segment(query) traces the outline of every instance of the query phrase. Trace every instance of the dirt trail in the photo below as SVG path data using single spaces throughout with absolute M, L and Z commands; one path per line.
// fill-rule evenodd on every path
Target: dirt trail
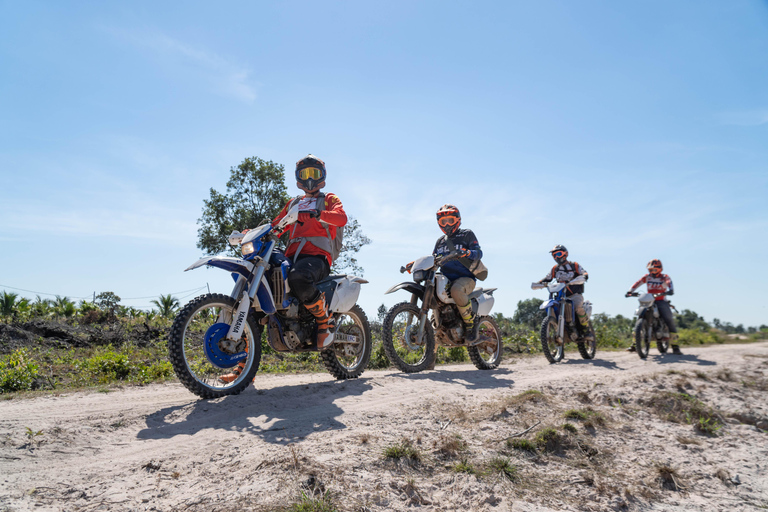
M 478 371 L 471 364 L 443 366 L 434 371 L 408 375 L 393 371 L 366 371 L 359 380 L 336 381 L 326 374 L 258 375 L 253 386 L 238 396 L 203 402 L 177 383 L 0 402 L 0 510 L 72 511 L 77 510 L 275 510 L 295 502 L 301 494 L 325 489 L 339 510 L 586 510 L 758 510 L 768 508 L 768 436 L 753 424 L 768 417 L 768 399 L 763 386 L 768 376 L 768 343 L 689 348 L 682 357 L 651 355 L 646 362 L 626 352 L 599 352 L 595 361 L 582 361 L 574 351 L 560 365 L 548 365 L 543 356 L 509 359 L 496 371 Z M 579 426 L 581 446 L 593 446 L 596 454 L 580 460 L 566 454 L 532 454 L 508 448 L 504 439 L 541 421 L 526 437 L 545 427 L 563 425 L 563 411 L 586 405 L 606 417 L 605 425 Z M 716 437 L 698 435 L 690 425 L 669 422 L 641 408 L 644 396 L 663 389 L 687 392 L 725 413 L 741 414 L 741 421 L 730 419 Z M 460 472 L 455 469 L 458 460 L 480 467 L 492 458 L 507 457 L 517 468 L 516 478 L 497 477 L 488 471 Z M 383 457 L 383 449 L 400 444 L 407 438 L 420 452 L 420 461 L 393 461 Z M 655 481 L 662 464 L 674 468 L 681 487 L 669 491 Z M 538 405 L 516 405 L 514 397 L 527 390 L 541 390 L 548 401 Z M 453 452 L 449 440 L 462 440 Z

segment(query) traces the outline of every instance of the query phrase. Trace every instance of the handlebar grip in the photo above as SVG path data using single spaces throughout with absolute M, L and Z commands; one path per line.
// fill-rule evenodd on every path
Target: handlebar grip
M 405 266 L 401 266 L 400 268 L 400 272 L 401 274 L 406 272 L 406 270 L 407 270 Z

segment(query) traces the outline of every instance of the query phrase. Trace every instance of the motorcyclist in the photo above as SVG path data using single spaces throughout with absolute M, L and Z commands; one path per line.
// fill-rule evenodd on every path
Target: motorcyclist
M 682 354 L 677 343 L 677 330 L 671 308 L 666 296 L 670 296 L 674 294 L 673 284 L 671 278 L 667 275 L 662 273 L 663 268 L 662 263 L 659 259 L 653 259 L 646 265 L 649 273 L 640 278 L 624 296 L 630 297 L 633 292 L 643 284 L 646 284 L 648 293 L 654 294 L 657 308 L 661 317 L 668 327 L 670 334 L 670 344 L 672 348 L 672 353 L 678 355 Z M 634 344 L 627 350 L 635 352 L 636 348 Z
M 335 327 L 333 317 L 328 312 L 324 294 L 319 291 L 315 285 L 330 274 L 330 268 L 333 262 L 331 247 L 337 236 L 337 232 L 347 224 L 347 216 L 340 200 L 335 194 L 319 192 L 326 184 L 326 171 L 325 162 L 310 153 L 296 163 L 295 175 L 298 187 L 305 195 L 291 199 L 272 222 L 272 227 L 276 226 L 294 204 L 298 204 L 299 210 L 298 221 L 289 227 L 289 238 L 285 254 L 286 258 L 293 259 L 293 265 L 287 276 L 290 291 L 316 319 L 317 331 L 317 347 L 321 350 L 327 349 L 333 342 L 332 332 Z M 234 369 L 232 374 L 225 375 L 219 378 L 226 381 L 234 380 L 242 369 L 244 363 L 240 363 Z
M 587 281 L 589 277 L 588 272 L 580 265 L 576 262 L 568 261 L 568 249 L 563 245 L 557 244 L 550 252 L 556 263 L 545 277 L 538 282 L 542 284 L 548 283 L 554 279 L 559 283 L 567 283 L 579 276 L 584 276 Z M 570 285 L 566 287 L 566 296 L 571 300 L 576 313 L 583 336 L 588 341 L 592 341 L 594 336 L 589 326 L 589 320 L 583 305 L 584 300 L 583 298 L 584 284 Z
M 450 281 L 450 295 L 455 302 L 465 326 L 465 338 L 467 342 L 474 342 L 477 338 L 478 324 L 472 311 L 469 295 L 474 291 L 476 282 L 475 276 L 469 268 L 472 262 L 481 259 L 483 254 L 475 234 L 470 229 L 460 229 L 461 217 L 459 209 L 451 204 L 444 204 L 436 213 L 437 222 L 444 235 L 437 240 L 433 253 L 434 257 L 444 256 L 454 251 L 458 252 L 459 258 L 448 261 L 441 265 L 442 274 Z

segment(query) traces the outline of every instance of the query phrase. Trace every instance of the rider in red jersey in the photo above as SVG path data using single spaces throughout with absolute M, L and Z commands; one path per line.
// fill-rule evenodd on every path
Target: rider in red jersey
M 670 332 L 670 343 L 674 354 L 678 355 L 682 354 L 677 343 L 677 331 L 670 305 L 666 297 L 674 294 L 674 287 L 671 279 L 667 274 L 662 274 L 663 267 L 660 259 L 653 259 L 646 265 L 649 272 L 636 282 L 626 294 L 627 297 L 643 284 L 647 285 L 647 292 L 655 295 L 656 305 L 662 318 L 668 327 Z M 632 351 L 636 350 L 634 344 L 628 349 Z

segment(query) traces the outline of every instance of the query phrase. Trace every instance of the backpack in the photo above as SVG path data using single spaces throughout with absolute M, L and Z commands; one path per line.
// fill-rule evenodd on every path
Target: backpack
M 339 228 L 328 224 L 319 220 L 326 232 L 326 237 L 315 236 L 307 237 L 299 237 L 293 238 L 289 241 L 289 245 L 296 242 L 301 243 L 294 256 L 295 261 L 306 242 L 310 242 L 317 247 L 330 254 L 332 261 L 336 261 L 343 248 L 343 239 L 344 227 Z M 325 209 L 325 194 L 320 192 L 317 197 L 317 210 L 318 214 Z M 288 208 L 289 209 L 298 203 L 304 196 L 298 196 L 289 203 Z M 336 236 L 333 239 L 331 229 L 333 229 Z
M 481 259 L 473 260 L 470 264 L 465 261 L 468 258 L 459 258 L 458 261 L 470 271 L 478 280 L 483 281 L 488 277 L 488 268 L 482 263 Z M 457 249 L 446 234 L 443 237 L 450 251 L 453 252 Z

